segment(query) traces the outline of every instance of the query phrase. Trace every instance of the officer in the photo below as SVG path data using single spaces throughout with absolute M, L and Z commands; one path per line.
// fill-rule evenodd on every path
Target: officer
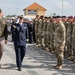
M 1 8 L 0 10 L 0 60 L 1 60 L 3 53 L 3 49 L 4 43 L 7 44 L 8 31 L 6 20 L 3 18 L 3 14 Z M 1 68 L 1 63 L 0 66 Z
M 23 23 L 23 17 L 19 17 L 19 23 L 13 26 L 15 30 L 13 31 L 15 32 L 14 41 L 15 51 L 16 57 L 16 61 L 18 69 L 18 71 L 21 71 L 22 62 L 24 57 L 26 53 L 26 34 L 28 38 L 28 32 L 27 25 Z

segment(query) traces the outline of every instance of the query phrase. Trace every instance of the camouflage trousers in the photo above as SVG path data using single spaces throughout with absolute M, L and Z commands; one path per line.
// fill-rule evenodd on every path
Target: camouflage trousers
M 42 45 L 42 34 L 40 32 L 38 35 L 38 44 Z
M 57 65 L 62 65 L 64 57 L 64 46 L 61 46 L 63 47 L 55 48 L 55 52 L 57 60 Z
M 72 51 L 74 52 L 72 52 L 75 57 L 75 43 L 72 43 Z
M 1 59 L 1 58 L 3 54 L 4 42 L 3 38 L 0 38 L 0 61 Z
M 50 52 L 51 50 L 51 38 L 52 37 L 48 36 L 48 48 Z
M 49 39 L 48 38 L 48 34 L 45 34 L 44 40 L 45 48 L 48 48 Z
M 73 55 L 72 45 L 71 41 L 67 41 L 67 49 L 68 55 Z
M 35 34 L 36 43 L 38 46 L 38 39 L 39 41 L 38 33 Z

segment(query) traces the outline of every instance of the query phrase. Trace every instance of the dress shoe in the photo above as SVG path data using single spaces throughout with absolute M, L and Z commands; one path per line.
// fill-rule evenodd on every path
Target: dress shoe
M 21 67 L 18 67 L 18 71 L 21 71 Z

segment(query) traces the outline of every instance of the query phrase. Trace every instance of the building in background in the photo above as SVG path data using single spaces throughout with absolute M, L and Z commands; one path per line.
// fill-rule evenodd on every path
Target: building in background
M 34 3 L 27 7 L 23 9 L 24 13 L 24 17 L 28 17 L 33 18 L 37 15 L 41 16 L 41 15 L 45 16 L 46 8 L 43 7 L 35 2 Z

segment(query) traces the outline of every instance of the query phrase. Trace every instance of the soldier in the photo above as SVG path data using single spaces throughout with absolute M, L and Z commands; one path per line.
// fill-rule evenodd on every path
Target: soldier
M 67 32 L 66 36 L 67 46 L 68 58 L 66 59 L 70 59 L 73 54 L 72 47 L 72 25 L 73 19 L 72 21 L 73 17 L 71 16 L 69 16 L 68 19 L 67 25 L 67 29 L 66 34 Z
M 38 27 L 37 26 L 35 27 L 35 19 L 36 19 L 36 23 L 37 23 L 37 21 L 39 19 L 39 15 L 36 15 L 36 18 L 33 20 L 33 41 L 34 41 L 34 43 L 36 43 L 36 34 L 35 34 L 35 31 L 37 30 Z M 36 27 L 36 30 L 35 30 Z M 38 25 L 36 24 L 36 25 Z
M 67 24 L 68 26 L 67 17 L 66 16 L 62 16 L 62 21 L 65 26 L 66 30 L 66 35 L 67 33 Z M 68 53 L 67 46 L 67 36 L 66 38 L 64 51 L 64 55 L 66 58 L 68 54 L 67 51 Z
M 46 24 L 47 22 L 46 27 L 46 31 L 45 42 L 45 47 L 48 52 L 49 50 L 49 46 L 48 48 L 49 40 L 49 35 L 50 31 L 49 33 L 50 29 L 50 23 L 51 25 L 50 20 L 50 18 L 47 18 L 47 21 Z
M 56 20 L 56 16 L 53 16 L 52 20 L 51 29 L 51 43 L 50 48 L 51 46 L 51 52 L 54 53 L 55 52 L 54 43 L 54 38 L 55 28 Z
M 56 22 L 55 29 L 54 38 L 54 42 L 55 52 L 57 60 L 57 65 L 53 67 L 57 69 L 62 69 L 62 63 L 64 58 L 64 54 L 65 40 L 65 33 L 66 35 L 65 30 L 65 26 L 64 25 L 60 20 L 59 16 L 58 15 Z
M 48 38 L 48 48 L 51 53 L 52 44 L 51 40 L 52 42 L 51 38 L 53 37 L 51 37 L 52 31 L 52 18 L 50 18 L 49 21 L 48 25 L 49 23 L 48 33 L 49 31 L 48 35 L 49 33 Z
M 3 53 L 3 49 L 4 43 L 7 44 L 8 31 L 6 21 L 3 17 L 3 14 L 1 8 L 0 10 L 0 60 L 1 60 Z M 0 66 L 1 68 L 1 63 Z
M 38 41 L 38 45 L 40 48 L 42 44 L 42 40 L 43 36 L 42 38 L 43 34 L 41 33 L 43 33 L 42 29 L 43 31 L 43 16 L 40 16 L 38 29 L 38 39 L 39 37 Z
M 43 49 L 46 49 L 45 45 L 46 43 L 46 36 L 47 24 L 47 17 L 45 17 L 43 21 L 43 25 L 42 34 L 43 38 L 42 39 L 42 43 Z
M 38 41 L 39 37 L 38 39 L 38 33 L 39 21 L 39 16 L 37 15 L 35 19 L 34 20 L 34 21 L 35 33 L 36 45 L 37 47 L 38 45 Z
M 75 62 L 75 18 L 74 16 L 74 20 L 72 24 L 73 29 L 72 34 L 72 44 L 73 56 L 71 59 L 72 60 Z

